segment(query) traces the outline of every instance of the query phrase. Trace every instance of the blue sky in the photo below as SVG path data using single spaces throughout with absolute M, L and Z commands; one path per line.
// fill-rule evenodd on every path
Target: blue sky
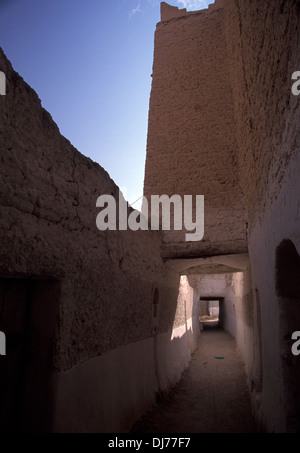
M 107 170 L 113 180 L 122 188 L 127 188 L 127 199 L 132 203 L 142 195 L 146 149 L 147 126 L 154 44 L 154 35 L 156 23 L 160 21 L 160 0 L 0 0 L 0 44 L 15 69 L 38 94 L 45 109 L 49 111 L 61 132 L 80 152 L 97 162 Z M 171 0 L 169 4 L 190 10 L 205 9 L 212 0 Z

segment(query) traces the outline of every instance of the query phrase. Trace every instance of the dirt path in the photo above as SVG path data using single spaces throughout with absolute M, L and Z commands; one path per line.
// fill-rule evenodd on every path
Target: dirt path
M 251 413 L 250 403 L 246 383 L 246 378 L 243 364 L 236 350 L 235 343 L 231 336 L 221 330 L 203 330 L 197 349 L 193 355 L 190 366 L 184 373 L 182 379 L 165 400 L 158 404 L 135 425 L 132 432 L 147 433 L 252 433 L 257 432 Z M 216 359 L 215 356 L 221 356 L 225 359 Z

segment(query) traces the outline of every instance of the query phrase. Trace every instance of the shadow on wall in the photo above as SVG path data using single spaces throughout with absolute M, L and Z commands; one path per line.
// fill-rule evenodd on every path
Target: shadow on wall
M 183 372 L 189 364 L 191 353 L 190 339 L 196 334 L 190 327 L 186 327 L 189 321 L 179 316 L 185 313 L 183 299 L 179 297 L 180 292 L 179 281 L 176 277 L 176 283 L 172 281 L 172 286 L 164 285 L 165 281 L 149 284 L 128 314 L 137 322 L 142 315 L 145 326 L 150 331 L 144 331 L 144 337 L 137 341 L 121 345 L 76 366 L 64 373 L 59 373 L 56 378 L 58 392 L 56 396 L 58 404 L 55 411 L 56 416 L 54 428 L 54 432 L 80 432 L 125 433 L 130 431 L 134 423 L 179 381 Z M 129 330 L 132 325 L 127 323 L 125 328 Z M 177 320 L 176 328 L 171 328 Z M 187 287 L 189 293 L 192 289 Z M 76 417 L 72 416 L 75 412 Z
M 300 432 L 300 390 L 299 386 L 300 378 L 300 361 L 299 356 L 294 356 L 291 349 L 293 344 L 292 337 L 293 332 L 300 331 L 300 257 L 294 244 L 290 239 L 286 239 L 281 242 L 276 251 L 276 291 L 279 299 L 280 321 L 280 342 L 279 349 L 281 359 L 283 394 L 285 413 L 286 432 Z

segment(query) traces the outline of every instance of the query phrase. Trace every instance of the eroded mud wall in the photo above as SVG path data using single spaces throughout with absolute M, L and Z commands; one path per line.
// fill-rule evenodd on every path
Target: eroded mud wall
M 166 270 L 160 255 L 161 236 L 158 232 L 109 231 L 101 232 L 96 228 L 96 199 L 103 194 L 114 195 L 117 201 L 119 190 L 104 169 L 79 153 L 59 132 L 57 125 L 43 108 L 37 95 L 14 70 L 1 50 L 0 55 L 0 69 L 6 75 L 7 87 L 6 96 L 0 96 L 0 145 L 1 149 L 0 228 L 0 260 L 1 288 L 5 288 L 5 305 L 10 308 L 9 301 L 14 300 L 19 306 L 27 293 L 29 302 L 26 306 L 26 318 L 24 322 L 35 364 L 41 360 L 45 365 L 42 370 L 47 387 L 35 393 L 30 376 L 35 368 L 29 369 L 29 378 L 20 379 L 26 395 L 20 415 L 21 430 L 37 432 L 43 430 L 59 432 L 115 432 L 129 430 L 132 424 L 155 400 L 156 393 L 176 383 L 190 358 L 190 350 L 179 347 L 182 360 L 174 372 L 174 362 L 162 360 L 161 343 L 168 354 L 171 343 L 174 357 L 180 342 L 171 342 L 179 291 L 179 275 Z M 18 334 L 13 327 L 16 316 L 9 312 L 0 327 L 7 334 L 8 358 L 10 353 L 11 336 Z M 7 421 L 7 430 L 14 423 L 13 418 Z M 48 319 L 53 327 L 46 329 Z M 44 421 L 46 412 L 48 418 L 46 427 Z M 39 406 L 38 401 L 45 401 L 45 405 Z M 16 284 L 17 279 L 25 284 Z M 176 327 L 181 328 L 180 319 Z
M 300 163 L 299 140 L 299 122 L 300 118 L 299 97 L 292 94 L 292 74 L 300 69 L 300 17 L 299 2 L 292 0 L 283 2 L 228 0 L 226 9 L 226 36 L 235 110 L 241 188 L 245 197 L 249 222 L 249 250 L 255 299 L 255 335 L 257 375 L 254 380 L 253 393 L 253 403 L 255 411 L 264 427 L 269 431 L 288 431 L 300 426 L 296 408 L 288 410 L 290 395 L 297 390 L 291 386 L 288 392 L 284 387 L 284 375 L 287 364 L 299 378 L 299 369 L 291 352 L 291 335 L 295 325 L 288 330 L 282 328 L 283 311 L 289 312 L 288 306 L 294 304 L 295 295 L 288 297 L 283 310 L 282 300 L 277 291 L 277 265 L 276 260 L 277 250 L 283 240 L 290 240 L 299 253 L 300 247 L 299 222 L 299 198 L 300 194 L 299 175 Z M 286 347 L 282 351 L 283 341 Z

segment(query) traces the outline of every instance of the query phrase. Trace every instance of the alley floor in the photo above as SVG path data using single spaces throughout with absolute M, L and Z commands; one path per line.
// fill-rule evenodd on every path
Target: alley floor
M 243 363 L 237 350 L 234 339 L 224 331 L 217 329 L 211 329 L 202 331 L 197 348 L 192 357 L 189 368 L 185 371 L 179 384 L 160 402 L 138 421 L 131 432 L 142 433 L 253 433 L 258 432 L 251 414 L 250 402 L 246 382 L 246 377 Z

